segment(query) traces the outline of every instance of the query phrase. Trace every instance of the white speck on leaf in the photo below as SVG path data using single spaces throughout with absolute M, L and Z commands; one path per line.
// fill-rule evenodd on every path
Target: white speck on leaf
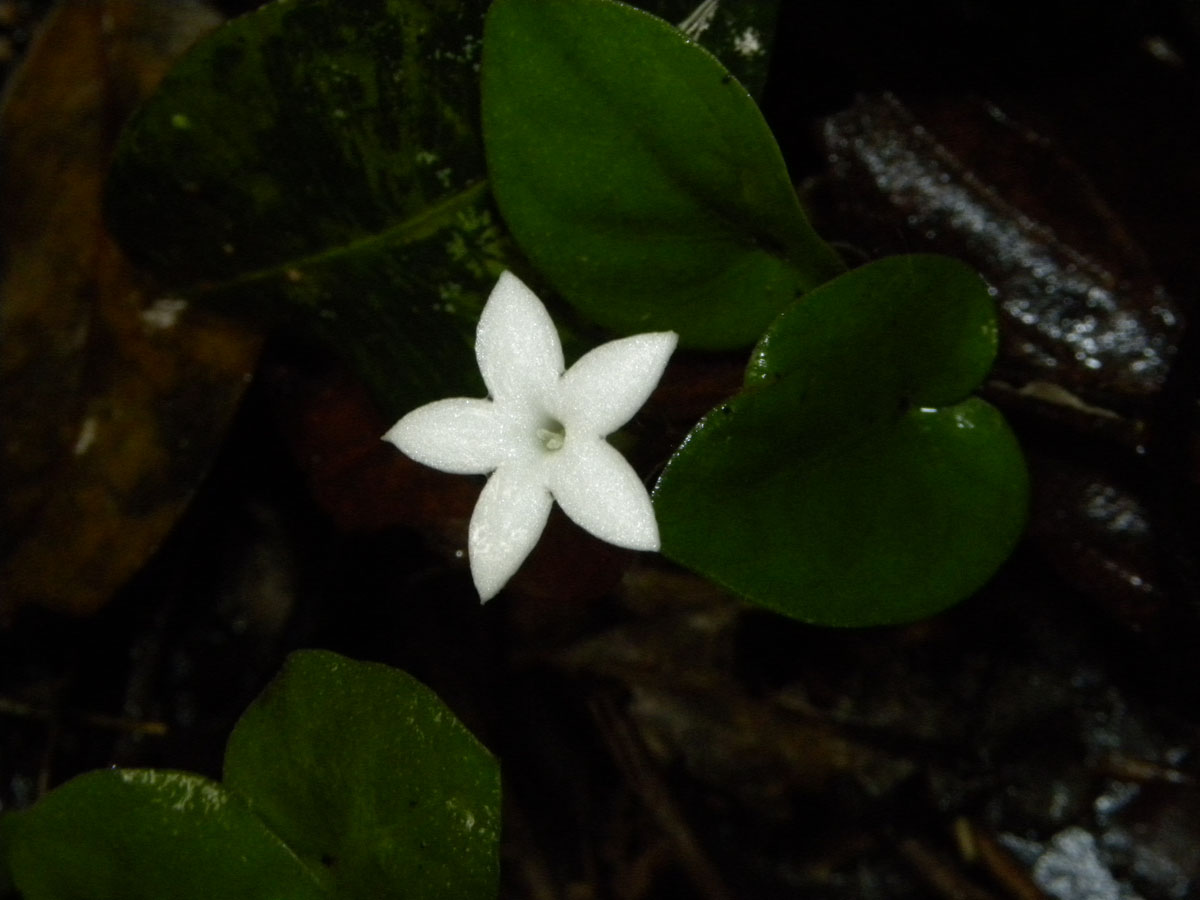
M 143 323 L 147 328 L 155 330 L 164 330 L 172 328 L 176 325 L 181 315 L 188 307 L 188 301 L 182 298 L 170 297 L 164 297 L 157 300 L 139 314 Z
M 675 332 L 648 333 L 611 341 L 590 351 L 566 371 L 560 339 L 546 310 L 536 295 L 513 274 L 504 272 L 489 297 L 478 324 L 475 352 L 490 399 L 454 398 L 427 404 L 406 415 L 383 436 L 412 459 L 448 473 L 490 475 L 472 516 L 468 534 L 468 553 L 473 579 L 482 602 L 492 598 L 506 584 L 536 545 L 555 500 L 572 520 L 598 538 L 628 549 L 655 551 L 660 547 L 658 527 L 646 488 L 630 464 L 604 439 L 634 416 L 656 386 L 678 341 Z
M 89 416 L 82 423 L 73 448 L 73 454 L 76 456 L 82 456 L 89 450 L 94 443 L 97 435 L 98 425 L 98 419 L 94 416 Z

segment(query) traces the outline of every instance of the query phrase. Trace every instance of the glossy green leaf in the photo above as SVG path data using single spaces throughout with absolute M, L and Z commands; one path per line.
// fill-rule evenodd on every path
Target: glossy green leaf
M 402 672 L 378 664 L 355 662 L 322 650 L 293 653 L 279 677 L 244 715 L 228 740 L 224 782 L 249 800 L 250 805 L 306 862 L 325 871 L 338 897 L 458 900 L 495 896 L 498 876 L 499 778 L 496 762 L 430 690 Z
M 115 769 L 84 774 L 51 792 L 34 807 L 5 817 L 9 862 L 14 882 L 25 900 L 261 900 L 286 897 L 290 900 L 317 900 L 328 897 L 315 876 L 242 802 L 221 786 L 198 775 L 164 771 Z
M 775 141 L 748 93 L 712 56 L 662 20 L 611 0 L 496 0 L 486 18 L 482 74 L 484 136 L 493 192 L 515 240 L 562 294 L 590 318 L 618 332 L 675 329 L 685 346 L 714 349 L 750 345 L 788 302 L 842 270 L 838 258 L 813 232 L 801 209 Z
M 848 273 L 813 291 L 778 317 L 754 351 L 743 392 L 704 417 L 670 461 L 654 492 L 665 554 L 755 602 L 801 620 L 828 625 L 869 625 L 910 620 L 937 612 L 979 589 L 1011 551 L 1024 524 L 1028 487 L 1021 451 L 1000 412 L 971 394 L 989 369 L 997 346 L 994 312 L 986 286 L 967 266 L 940 256 L 909 256 L 884 259 Z
M 440 396 L 483 393 L 471 351 L 479 311 L 500 270 L 523 265 L 491 204 L 479 132 L 479 57 L 485 0 L 281 0 L 233 21 L 196 45 L 124 131 L 107 188 L 106 209 L 113 230 L 132 257 L 192 300 L 260 318 L 285 318 L 341 350 L 391 415 Z M 705 33 L 733 52 L 762 31 L 753 15 L 722 13 Z

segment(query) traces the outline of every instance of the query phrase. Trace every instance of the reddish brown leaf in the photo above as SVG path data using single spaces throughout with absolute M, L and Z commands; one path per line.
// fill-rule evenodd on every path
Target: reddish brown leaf
M 239 328 L 195 315 L 183 301 L 167 297 L 127 263 L 103 228 L 99 201 L 106 168 L 120 124 L 189 43 L 217 23 L 216 15 L 199 4 L 174 0 L 112 0 L 84 3 L 64 1 L 53 11 L 12 82 L 0 119 L 3 277 L 0 283 L 0 414 L 5 423 L 0 480 L 0 614 L 30 602 L 80 614 L 97 610 L 152 554 L 183 509 L 208 466 L 254 365 L 259 340 Z

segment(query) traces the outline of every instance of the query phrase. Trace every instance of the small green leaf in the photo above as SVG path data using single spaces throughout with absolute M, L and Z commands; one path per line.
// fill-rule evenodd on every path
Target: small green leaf
M 310 870 L 238 799 L 219 785 L 195 774 L 146 770 L 106 770 L 81 775 L 53 791 L 32 808 L 4 817 L 12 877 L 25 900 L 260 900 L 285 897 L 289 900 L 320 900 L 328 896 Z
M 985 284 L 967 266 L 940 256 L 909 256 L 884 259 L 848 273 L 815 290 L 779 316 L 753 353 L 744 391 L 704 417 L 670 461 L 654 492 L 665 554 L 762 605 L 807 622 L 852 626 L 899 622 L 933 614 L 976 591 L 1010 553 L 1024 524 L 1028 487 L 1021 450 L 999 411 L 969 394 L 984 378 L 997 349 L 994 310 Z
M 561 293 L 588 317 L 617 332 L 675 329 L 686 346 L 713 349 L 747 346 L 796 295 L 839 273 L 842 264 L 806 221 L 775 141 L 749 95 L 712 56 L 663 20 L 611 0 L 497 0 L 486 17 L 482 71 L 484 137 L 493 192 L 516 241 Z
M 224 782 L 249 800 L 251 807 L 311 866 L 327 872 L 337 897 L 419 900 L 458 900 L 496 896 L 498 880 L 499 776 L 495 761 L 432 692 L 403 672 L 378 664 L 355 662 L 325 651 L 302 651 L 291 655 L 282 673 L 244 715 L 229 738 Z

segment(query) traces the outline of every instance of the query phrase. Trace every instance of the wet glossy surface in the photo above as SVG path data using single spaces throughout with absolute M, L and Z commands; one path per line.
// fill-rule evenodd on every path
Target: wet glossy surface
M 1057 143 L 1012 119 L 999 107 L 975 97 L 917 95 L 910 102 L 888 93 L 863 97 L 822 123 L 821 140 L 829 165 L 825 196 L 837 229 L 857 254 L 930 249 L 960 257 L 975 266 L 994 288 L 1000 320 L 1000 354 L 984 393 L 1012 415 L 1034 468 L 1035 497 L 1031 533 L 1062 572 L 1129 628 L 1154 631 L 1200 630 L 1193 548 L 1200 546 L 1200 516 L 1195 503 L 1196 464 L 1183 450 L 1200 384 L 1187 348 L 1187 300 L 1170 294 L 1123 220 Z
M 1047 381 L 1102 407 L 1126 408 L 1162 390 L 1184 326 L 1178 305 L 1161 286 L 1149 280 L 1134 247 L 1122 246 L 1103 259 L 1062 241 L 1050 221 L 1039 219 L 1013 201 L 1024 199 L 1020 189 L 1037 189 L 1025 157 L 1035 157 L 1038 168 L 1045 168 L 1050 149 L 1035 135 L 1021 132 L 997 108 L 960 100 L 959 111 L 987 131 L 974 139 L 989 145 L 991 132 L 999 132 L 1001 159 L 991 161 L 1021 172 L 1028 181 L 1015 185 L 986 182 L 894 95 L 858 99 L 853 107 L 826 120 L 821 134 L 829 157 L 832 187 L 843 215 L 854 218 L 856 227 L 867 226 L 868 251 L 930 248 L 963 258 L 981 271 L 996 290 L 1003 323 L 1003 351 L 996 375 L 1020 386 L 1032 381 Z M 1076 186 L 1075 210 L 1057 210 L 1058 215 L 1081 210 L 1095 218 L 1098 201 L 1083 176 L 1060 156 L 1056 175 Z M 1100 232 L 1111 224 L 1097 219 L 1090 224 Z

